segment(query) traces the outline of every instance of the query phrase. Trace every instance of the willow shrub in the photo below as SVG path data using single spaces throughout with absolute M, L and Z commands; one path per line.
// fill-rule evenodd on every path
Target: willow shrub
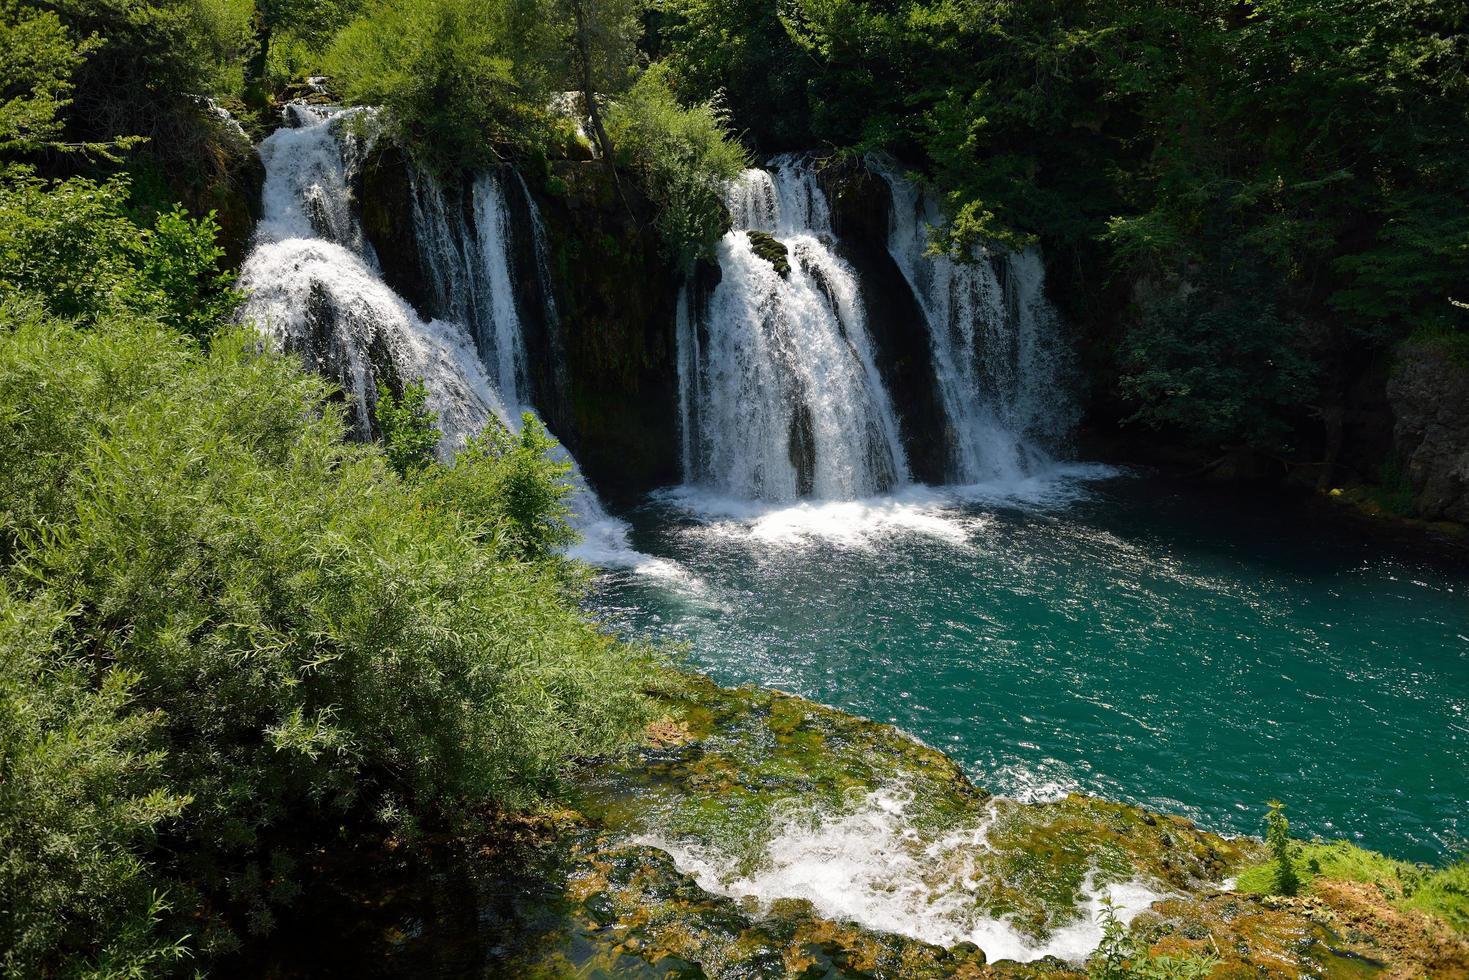
M 59 971 L 62 950 L 86 951 L 72 962 L 82 973 L 147 975 L 180 956 L 180 947 L 157 930 L 160 905 L 138 854 L 151 844 L 159 826 L 178 815 L 189 801 L 163 789 L 161 754 L 149 747 L 163 718 L 155 711 L 132 710 L 137 675 L 113 666 L 89 674 L 80 658 L 65 645 L 67 616 L 47 599 L 18 600 L 0 585 L 0 773 L 0 962 L 0 976 L 46 976 Z
M 426 817 L 451 818 L 481 804 L 519 807 L 548 797 L 568 760 L 612 749 L 645 723 L 652 657 L 600 633 L 577 609 L 560 559 L 527 560 L 513 508 L 477 507 L 474 495 L 398 477 L 377 447 L 351 444 L 326 383 L 283 357 L 265 353 L 248 330 L 217 335 L 206 353 L 171 331 L 139 322 L 103 322 L 86 331 L 9 309 L 0 332 L 0 507 L 12 560 L 7 574 L 16 597 L 67 611 L 56 669 L 107 703 L 86 708 L 124 724 L 152 726 L 141 737 L 156 764 L 157 789 L 186 804 L 170 827 L 169 855 L 138 874 L 171 893 L 181 914 L 208 907 L 213 917 L 190 925 L 204 950 L 225 948 L 240 921 L 267 928 L 272 901 L 290 897 L 289 874 L 261 870 L 265 847 L 288 848 L 296 828 L 372 815 L 403 831 Z M 16 712 L 17 696 L 46 702 L 61 727 L 80 712 L 28 680 L 7 677 L 6 711 Z M 24 842 L 47 816 L 5 809 L 4 840 Z M 493 485 L 500 456 L 482 450 L 472 463 Z M 527 480 L 524 454 L 508 453 L 509 482 Z M 5 857 L 6 877 L 36 863 L 24 853 Z M 25 918 L 32 890 L 4 884 Z M 542 456 L 541 480 L 559 481 L 558 465 Z M 141 844 L 134 852 L 146 864 L 157 856 Z
M 748 153 L 731 132 L 727 114 L 716 99 L 683 106 L 674 93 L 668 71 L 663 65 L 653 65 L 642 73 L 632 87 L 609 110 L 608 128 L 620 159 L 632 168 L 657 210 L 655 225 L 665 251 L 672 260 L 684 264 L 707 252 L 728 227 L 728 214 L 723 201 L 723 188 L 748 165 Z

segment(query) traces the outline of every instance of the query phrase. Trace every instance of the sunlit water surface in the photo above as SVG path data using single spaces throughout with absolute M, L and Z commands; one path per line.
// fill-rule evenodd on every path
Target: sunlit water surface
M 635 548 L 662 561 L 600 577 L 591 601 L 607 620 L 629 634 L 688 644 L 691 663 L 723 682 L 769 685 L 900 727 L 960 760 L 976 783 L 998 794 L 1034 799 L 1077 790 L 1184 815 L 1220 832 L 1259 833 L 1264 800 L 1286 800 L 1297 831 L 1351 839 L 1406 859 L 1439 860 L 1469 834 L 1469 575 L 1397 557 L 1284 505 L 1267 510 L 1181 492 L 1153 479 L 1082 466 L 1016 485 L 956 492 L 916 489 L 877 501 L 764 509 L 683 491 L 657 498 L 630 514 Z

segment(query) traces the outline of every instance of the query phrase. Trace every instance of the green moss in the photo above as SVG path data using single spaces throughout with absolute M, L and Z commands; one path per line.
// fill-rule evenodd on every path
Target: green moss
M 760 258 L 770 263 L 777 273 L 783 277 L 788 277 L 791 270 L 787 246 L 771 235 L 761 231 L 748 231 L 747 233 L 753 252 Z
M 703 678 L 693 678 L 683 690 L 665 700 L 667 711 L 690 736 L 680 745 L 658 744 L 598 770 L 586 783 L 582 809 L 615 835 L 681 840 L 721 853 L 738 874 L 754 873 L 771 840 L 794 819 L 813 822 L 854 812 L 880 790 L 905 800 L 902 818 L 938 875 L 959 874 L 986 881 L 975 902 L 985 914 L 1011 917 L 1016 927 L 1039 940 L 1077 919 L 1082 891 L 1138 878 L 1182 890 L 1202 880 L 1220 880 L 1259 856 L 1257 843 L 1227 841 L 1194 828 L 1188 821 L 1149 814 L 1135 808 L 1077 796 L 1039 806 L 992 798 L 971 784 L 952 759 L 889 726 L 869 722 L 786 694 L 750 688 L 722 689 Z

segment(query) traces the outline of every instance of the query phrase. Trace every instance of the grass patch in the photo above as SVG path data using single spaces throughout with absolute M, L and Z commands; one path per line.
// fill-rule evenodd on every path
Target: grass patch
M 1342 880 L 1379 885 L 1396 907 L 1427 912 L 1443 919 L 1459 932 L 1469 933 L 1469 859 L 1439 868 L 1396 860 L 1343 841 L 1293 843 L 1291 850 L 1291 868 L 1306 891 L 1318 879 Z M 1251 866 L 1238 875 L 1237 891 L 1259 894 L 1277 894 L 1281 892 L 1281 868 L 1272 860 Z

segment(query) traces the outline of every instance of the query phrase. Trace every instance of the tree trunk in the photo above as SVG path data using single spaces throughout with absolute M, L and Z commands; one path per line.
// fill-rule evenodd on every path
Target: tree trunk
M 581 78 L 581 86 L 585 109 L 591 122 L 594 136 L 605 164 L 615 177 L 615 167 L 612 144 L 603 124 L 595 96 L 592 67 L 591 48 L 585 9 L 584 0 L 576 0 L 573 5 L 577 54 Z
M 257 43 L 256 48 L 251 54 L 246 67 L 247 83 L 259 86 L 263 93 L 265 86 L 265 79 L 272 36 L 272 26 L 258 9 L 254 16 L 254 31 Z

